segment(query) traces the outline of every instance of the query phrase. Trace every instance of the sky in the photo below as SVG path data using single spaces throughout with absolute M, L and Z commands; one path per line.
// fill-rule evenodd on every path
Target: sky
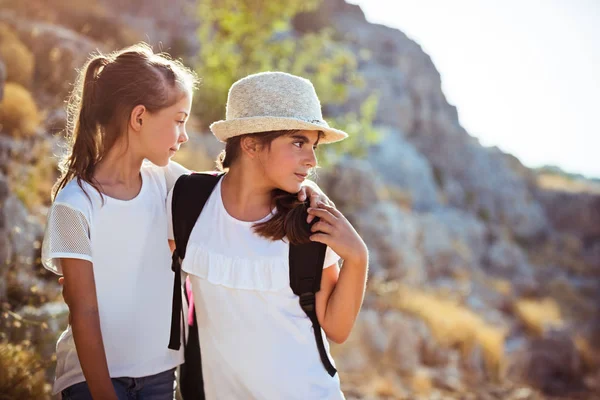
M 399 29 L 417 42 L 432 59 L 442 78 L 442 88 L 449 102 L 457 107 L 461 125 L 485 146 L 495 146 L 516 156 L 527 166 L 555 165 L 568 172 L 600 178 L 600 0 L 346 0 L 360 5 L 369 21 Z

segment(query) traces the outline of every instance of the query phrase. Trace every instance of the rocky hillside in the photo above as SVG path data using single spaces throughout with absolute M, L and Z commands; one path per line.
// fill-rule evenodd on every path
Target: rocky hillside
M 597 182 L 577 181 L 551 171 L 533 171 L 523 166 L 516 158 L 497 149 L 484 147 L 460 126 L 456 108 L 448 103 L 441 89 L 441 76 L 420 46 L 398 30 L 368 23 L 359 7 L 337 0 L 325 0 L 318 12 L 295 17 L 292 25 L 297 35 L 327 27 L 333 29 L 339 45 L 361 55 L 359 69 L 367 83 L 361 88 L 352 88 L 347 102 L 326 110 L 330 116 L 354 110 L 373 92 L 380 98 L 375 123 L 383 136 L 363 160 L 346 158 L 333 167 L 321 170 L 316 179 L 363 235 L 372 253 L 367 299 L 349 343 L 333 348 L 348 399 L 495 399 L 598 398 L 600 389 L 600 193 Z M 39 244 L 49 187 L 54 177 L 50 155 L 59 151 L 60 136 L 53 136 L 64 124 L 62 104 L 75 71 L 94 48 L 110 50 L 143 38 L 190 59 L 200 44 L 196 42 L 191 0 L 176 0 L 165 14 L 160 0 L 127 2 L 102 0 L 85 7 L 58 0 L 30 0 L 0 8 L 0 72 L 5 69 L 0 117 L 14 99 L 32 98 L 30 114 L 18 114 L 11 125 L 2 120 L 0 139 L 0 255 L 7 261 L 0 270 L 0 302 L 2 306 L 2 340 L 16 342 L 27 339 L 44 359 L 51 357 L 55 337 L 64 325 L 65 310 L 54 278 L 44 273 L 38 264 Z M 179 160 L 193 168 L 205 168 L 221 146 L 210 136 L 198 131 Z M 31 115 L 40 117 L 40 124 L 30 128 L 23 124 Z M 15 49 L 19 50 L 21 67 L 15 67 Z M 14 74 L 31 64 L 24 78 Z M 51 362 L 45 379 L 51 379 Z

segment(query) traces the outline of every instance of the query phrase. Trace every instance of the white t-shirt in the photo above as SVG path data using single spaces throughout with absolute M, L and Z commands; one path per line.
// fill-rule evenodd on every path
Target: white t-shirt
M 166 196 L 178 177 L 189 171 L 173 161 L 166 167 L 158 167 L 146 161 L 141 168 L 142 186 L 138 195 L 127 202 L 104 195 L 104 205 L 98 192 L 89 184 L 83 183 L 90 200 L 75 180 L 68 183 L 58 194 L 49 212 L 42 251 L 42 263 L 47 269 L 62 275 L 59 258 L 72 258 L 92 261 L 99 309 L 102 337 L 111 377 L 142 377 L 162 372 L 175 367 L 183 362 L 183 351 L 168 350 L 170 330 L 173 272 L 170 267 L 171 257 L 167 235 Z M 85 381 L 78 358 L 70 325 L 59 338 L 56 349 L 57 355 L 56 378 L 52 393 L 57 393 L 74 384 Z
M 343 399 L 338 374 L 331 378 L 320 360 L 311 322 L 299 305 L 299 298 L 290 290 L 289 267 L 289 244 L 283 241 L 270 241 L 254 233 L 251 222 L 239 221 L 228 214 L 223 205 L 220 180 L 204 208 L 190 236 L 182 269 L 189 274 L 192 285 L 201 347 L 205 394 L 207 399 L 278 399 Z M 328 248 L 324 268 L 339 261 L 339 256 Z M 170 192 L 166 207 L 170 214 L 172 193 Z M 169 216 L 169 236 L 174 237 Z M 325 335 L 321 330 L 327 352 L 329 348 Z

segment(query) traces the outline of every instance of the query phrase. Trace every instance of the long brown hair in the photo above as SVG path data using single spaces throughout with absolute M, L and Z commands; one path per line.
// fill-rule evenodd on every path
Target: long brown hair
M 271 218 L 263 222 L 254 224 L 253 228 L 257 234 L 271 240 L 280 240 L 286 237 L 291 244 L 300 244 L 310 242 L 310 238 L 311 233 L 309 224 L 306 222 L 308 203 L 298 201 L 297 194 L 287 192 L 280 189 L 274 189 L 272 192 L 272 202 L 277 211 Z M 240 156 L 241 152 L 241 142 L 243 137 L 252 137 L 256 139 L 261 146 L 270 148 L 272 141 L 279 137 L 294 134 L 298 130 L 281 130 L 275 131 L 256 133 L 237 136 L 227 139 L 225 148 L 218 156 L 216 162 L 218 170 L 224 171 L 230 167 Z
M 173 60 L 165 53 L 154 53 L 146 43 L 140 43 L 106 55 L 99 53 L 91 56 L 79 74 L 72 92 L 68 100 L 67 110 L 66 151 L 59 162 L 60 177 L 54 186 L 52 192 L 52 200 L 70 180 L 76 178 L 79 185 L 85 192 L 82 181 L 89 183 L 101 194 L 93 176 L 96 166 L 126 132 L 126 125 L 131 112 L 138 105 L 144 105 L 148 111 L 153 113 L 177 103 L 186 93 L 191 93 L 197 82 L 195 75 L 179 61 Z

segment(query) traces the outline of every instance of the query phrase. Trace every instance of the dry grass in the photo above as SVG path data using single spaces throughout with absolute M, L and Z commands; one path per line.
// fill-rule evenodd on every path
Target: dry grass
M 412 210 L 413 206 L 413 199 L 411 193 L 391 185 L 385 188 L 386 193 L 381 196 L 383 198 L 388 199 L 393 202 L 397 205 L 402 209 L 408 211 Z
M 50 201 L 50 193 L 53 185 L 58 175 L 56 165 L 56 161 L 52 154 L 52 149 L 50 143 L 46 141 L 40 141 L 32 145 L 31 152 L 34 156 L 31 163 L 24 165 L 20 163 L 16 162 L 11 163 L 9 169 L 9 183 L 10 187 L 13 192 L 29 210 L 33 210 L 37 207 L 41 206 L 48 205 Z
M 600 184 L 594 182 L 571 178 L 556 174 L 546 173 L 538 174 L 537 180 L 538 186 L 543 189 L 568 192 L 573 193 L 581 193 L 583 192 L 600 194 Z
M 594 317 L 596 312 L 596 305 L 588 292 L 586 295 L 585 290 L 579 289 L 565 279 L 558 278 L 547 283 L 545 289 L 546 296 L 550 297 L 559 305 L 563 315 L 568 315 L 570 320 L 579 321 L 588 321 Z
M 415 370 L 410 378 L 410 385 L 411 389 L 414 394 L 427 396 L 431 394 L 431 393 L 434 388 L 433 379 L 429 370 L 424 368 L 419 368 Z
M 407 393 L 399 377 L 394 375 L 392 372 L 384 375 L 373 376 L 363 390 L 365 392 L 369 395 L 379 399 L 399 399 L 406 398 Z
M 387 293 L 386 298 L 391 301 L 392 305 L 403 311 L 416 316 L 424 321 L 428 326 L 434 337 L 439 344 L 446 347 L 454 347 L 459 349 L 465 359 L 477 346 L 481 348 L 487 373 L 491 379 L 501 379 L 505 368 L 504 347 L 506 332 L 504 328 L 490 325 L 471 310 L 455 301 L 440 298 L 433 294 L 404 286 L 398 285 L 396 290 Z
M 1 131 L 6 134 L 9 134 L 15 137 L 27 137 L 33 135 L 41 122 L 41 118 L 36 104 L 30 92 L 19 84 L 13 83 L 6 83 L 4 90 L 4 97 L 0 105 L 0 119 Z
M 561 327 L 563 323 L 559 306 L 553 299 L 546 298 L 544 299 L 519 299 L 513 305 L 515 314 L 525 326 L 529 332 L 540 337 L 548 328 Z
M 49 398 L 50 387 L 45 381 L 44 364 L 36 354 L 29 350 L 27 344 L 16 345 L 11 343 L 4 342 L 0 342 L 0 399 L 44 399 Z
M 7 72 L 6 81 L 17 83 L 28 88 L 32 83 L 35 65 L 35 58 L 31 51 L 23 44 L 14 31 L 4 24 L 0 24 L 0 58 L 5 64 Z
M 577 349 L 582 360 L 583 364 L 587 370 L 591 371 L 600 368 L 600 350 L 593 347 L 590 343 L 588 339 L 578 334 L 574 339 L 575 345 Z
M 494 278 L 489 281 L 490 286 L 497 292 L 503 295 L 504 296 L 509 296 L 512 294 L 513 290 L 512 284 L 509 280 L 505 279 Z

